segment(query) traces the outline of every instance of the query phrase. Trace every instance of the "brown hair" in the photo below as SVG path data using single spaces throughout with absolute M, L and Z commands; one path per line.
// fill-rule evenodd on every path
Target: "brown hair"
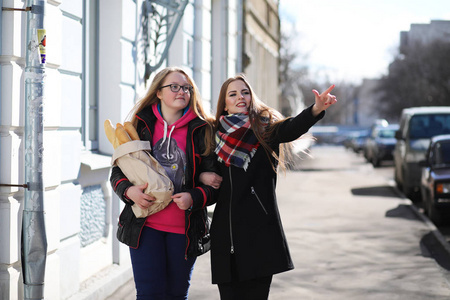
M 255 94 L 251 86 L 247 80 L 245 74 L 239 74 L 226 80 L 222 85 L 219 95 L 216 114 L 215 118 L 214 127 L 217 130 L 220 118 L 220 116 L 228 114 L 225 110 L 226 102 L 226 94 L 229 84 L 237 80 L 241 80 L 246 85 L 250 92 L 251 98 L 250 104 L 248 109 L 251 126 L 258 140 L 263 147 L 271 162 L 273 168 L 276 173 L 276 168 L 269 156 L 273 156 L 283 170 L 286 169 L 287 158 L 289 158 L 291 153 L 290 149 L 292 147 L 290 143 L 284 143 L 280 144 L 279 155 L 269 146 L 269 138 L 275 134 L 279 127 L 279 124 L 285 119 L 283 115 L 275 109 L 270 107 L 260 100 Z
M 200 93 L 195 83 L 183 69 L 178 67 L 167 67 L 156 74 L 145 96 L 136 103 L 129 116 L 131 116 L 131 122 L 136 129 L 138 121 L 136 115 L 145 108 L 159 102 L 160 100 L 157 96 L 157 92 L 162 85 L 165 79 L 170 73 L 175 72 L 183 74 L 186 78 L 189 84 L 193 87 L 191 92 L 189 105 L 191 110 L 201 119 L 207 122 L 204 141 L 205 143 L 206 149 L 203 155 L 207 155 L 211 153 L 211 145 L 213 145 L 213 119 L 210 115 L 206 113 L 202 106 Z

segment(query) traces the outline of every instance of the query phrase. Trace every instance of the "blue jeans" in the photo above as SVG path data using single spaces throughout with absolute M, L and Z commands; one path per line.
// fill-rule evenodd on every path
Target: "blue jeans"
M 137 300 L 169 300 L 188 299 L 188 290 L 193 269 L 196 258 L 191 258 L 185 259 L 186 237 L 182 234 L 170 233 L 156 230 L 146 226 L 144 226 L 141 234 L 139 247 L 136 249 L 130 248 L 130 253 L 137 295 Z

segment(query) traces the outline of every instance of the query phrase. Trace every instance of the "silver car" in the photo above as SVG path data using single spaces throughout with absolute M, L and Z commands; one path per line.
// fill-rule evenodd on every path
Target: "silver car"
M 420 200 L 420 188 L 421 168 L 418 161 L 424 160 L 426 151 L 429 145 L 431 137 L 443 134 L 450 134 L 450 106 L 443 106 L 441 107 L 416 107 L 403 109 L 400 120 L 400 127 L 395 136 L 397 140 L 394 151 L 394 163 L 395 167 L 394 174 L 394 178 L 398 187 L 403 191 L 405 195 L 415 201 Z

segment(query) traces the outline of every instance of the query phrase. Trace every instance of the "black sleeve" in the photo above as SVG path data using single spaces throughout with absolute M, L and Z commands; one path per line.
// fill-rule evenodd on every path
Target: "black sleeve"
M 200 173 L 205 172 L 213 172 L 221 176 L 219 169 L 219 164 L 217 160 L 217 155 L 213 152 L 206 156 L 201 155 L 201 161 L 195 177 L 197 182 L 195 188 L 188 190 L 193 200 L 193 210 L 202 209 L 217 202 L 218 194 L 219 190 L 212 187 L 208 185 L 205 185 L 198 180 Z M 200 153 L 204 153 L 205 147 L 203 137 L 197 142 L 200 147 Z
M 119 198 L 127 204 L 129 204 L 133 205 L 134 203 L 132 200 L 125 196 L 125 193 L 128 188 L 133 185 L 123 173 L 119 167 L 118 166 L 114 166 L 111 173 L 110 180 L 111 185 L 114 191 L 119 197 Z
M 295 140 L 305 133 L 315 124 L 324 117 L 326 111 L 323 111 L 316 117 L 313 116 L 312 111 L 312 105 L 305 109 L 299 114 L 295 117 L 288 118 L 283 122 L 279 124 L 278 128 L 275 132 L 271 139 L 271 143 L 276 144 L 290 142 Z

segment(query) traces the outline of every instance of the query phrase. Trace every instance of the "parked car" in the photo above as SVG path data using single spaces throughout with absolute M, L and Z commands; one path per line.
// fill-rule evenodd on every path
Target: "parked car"
M 437 225 L 441 225 L 449 221 L 450 211 L 450 134 L 448 135 L 440 135 L 432 138 L 426 154 L 425 160 L 420 162 L 422 169 L 420 189 L 424 208 L 426 213 L 433 222 Z
M 371 129 L 370 134 L 366 140 L 366 144 L 364 150 L 364 155 L 368 162 L 372 163 L 374 167 L 380 166 L 381 162 L 387 160 L 393 160 L 393 151 L 396 143 L 395 134 L 399 128 L 398 124 L 384 124 L 380 125 L 374 125 Z
M 367 139 L 368 135 L 368 131 L 366 130 L 362 130 L 360 131 L 355 131 L 350 133 L 348 137 L 347 141 L 344 142 L 344 144 L 347 148 L 352 150 L 356 153 L 363 151 L 365 143 L 366 138 Z
M 369 129 L 367 138 L 365 140 L 365 144 L 363 148 L 363 155 L 366 159 L 366 160 L 370 162 L 368 156 L 367 149 L 367 145 L 372 135 L 373 137 L 373 132 L 375 129 L 376 128 L 381 126 L 385 126 L 389 125 L 388 121 L 384 119 L 376 119 L 373 124 Z
M 446 106 L 440 107 L 418 107 L 403 109 L 400 120 L 400 127 L 395 136 L 397 140 L 394 150 L 394 178 L 397 185 L 404 193 L 408 197 L 415 201 L 420 200 L 420 191 L 421 169 L 419 165 L 419 161 L 424 160 L 426 151 L 429 145 L 432 136 L 444 134 L 450 134 L 450 107 Z

